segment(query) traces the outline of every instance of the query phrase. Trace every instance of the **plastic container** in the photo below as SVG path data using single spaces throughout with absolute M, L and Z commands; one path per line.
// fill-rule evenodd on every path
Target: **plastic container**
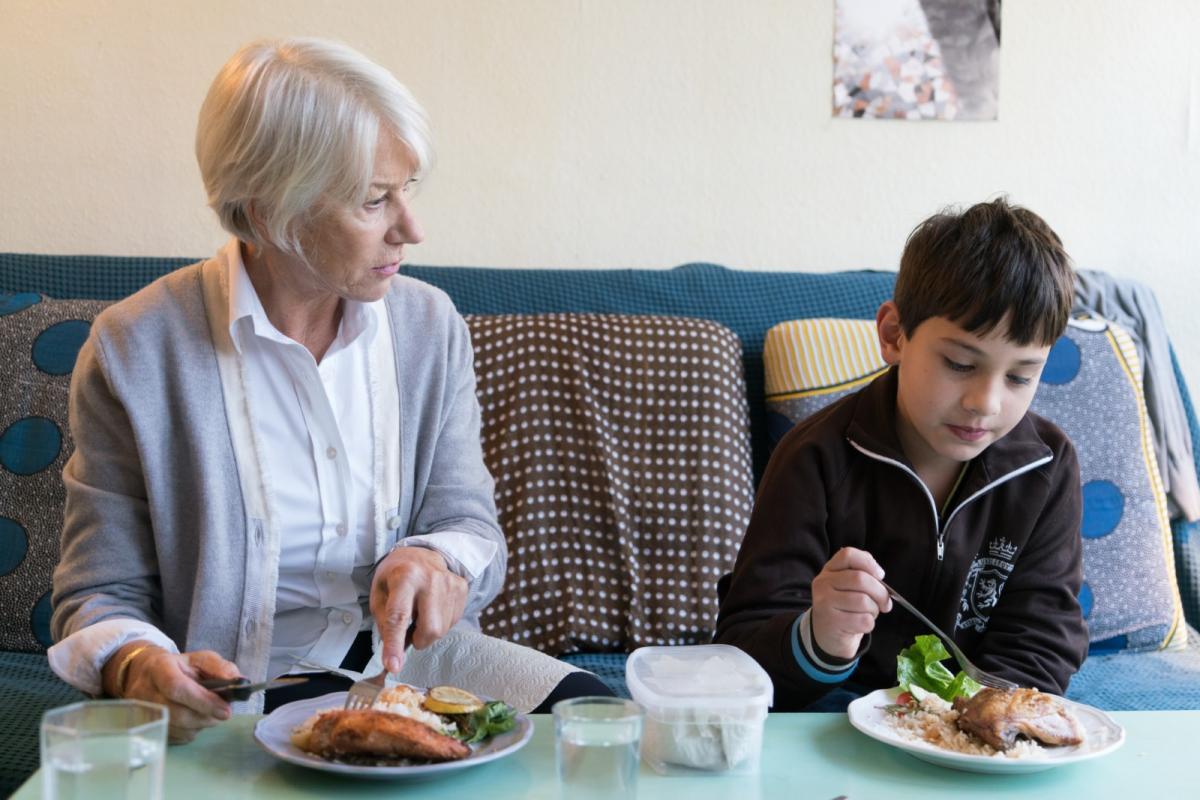
M 645 709 L 641 754 L 646 763 L 660 774 L 754 774 L 758 772 L 764 723 L 773 698 L 773 685 L 767 673 L 745 652 L 728 645 L 714 644 L 692 646 L 646 647 L 635 650 L 626 662 L 626 681 L 633 699 Z

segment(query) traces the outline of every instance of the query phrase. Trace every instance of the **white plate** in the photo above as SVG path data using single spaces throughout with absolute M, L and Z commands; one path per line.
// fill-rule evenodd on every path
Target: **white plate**
M 972 755 L 948 750 L 928 742 L 904 738 L 888 721 L 884 706 L 894 703 L 900 692 L 898 688 L 878 690 L 851 702 L 848 708 L 849 720 L 853 726 L 868 736 L 898 748 L 918 758 L 941 766 L 968 771 L 991 773 L 1023 773 L 1039 771 L 1098 757 L 1111 753 L 1124 744 L 1125 730 L 1106 713 L 1094 707 L 1062 699 L 1076 717 L 1084 731 L 1084 742 L 1078 746 L 1046 747 L 1035 757 L 1010 758 L 1000 753 L 992 756 Z
M 406 766 L 366 766 L 336 763 L 306 752 L 294 746 L 290 739 L 292 731 L 319 710 L 342 707 L 346 696 L 344 691 L 282 705 L 257 723 L 254 730 L 254 737 L 265 750 L 280 759 L 298 765 L 335 773 L 391 780 L 425 778 L 478 765 L 510 755 L 525 745 L 533 734 L 533 723 L 524 715 L 516 715 L 516 725 L 511 731 L 491 737 L 478 744 L 471 745 L 471 754 L 462 760 Z

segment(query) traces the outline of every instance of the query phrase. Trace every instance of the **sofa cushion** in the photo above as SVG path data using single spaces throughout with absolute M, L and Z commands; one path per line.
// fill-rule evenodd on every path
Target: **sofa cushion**
M 59 679 L 51 670 L 44 654 L 0 652 L 0 708 L 4 709 L 4 723 L 0 728 L 0 797 L 7 797 L 18 789 L 39 766 L 39 727 L 42 714 L 50 709 L 86 699 L 84 695 Z
M 1193 629 L 1188 632 L 1186 647 L 1154 652 L 1135 652 L 1125 651 L 1090 655 L 1076 675 L 1072 678 L 1066 694 L 1068 698 L 1110 711 L 1186 710 L 1200 708 L 1200 633 Z
M 185 265 L 198 262 L 198 258 L 45 254 L 0 252 L 0 292 L 9 293 L 33 292 L 54 298 L 71 299 L 118 300 L 132 294 L 158 278 Z
M 499 518 L 508 540 L 509 559 L 506 586 L 481 617 L 487 633 L 557 655 L 578 650 L 619 651 L 652 644 L 691 644 L 710 641 L 716 620 L 716 579 L 731 568 L 753 503 L 745 395 L 737 336 L 714 322 L 687 318 L 583 314 L 467 316 L 474 344 L 485 461 L 494 477 Z
M 1176 580 L 1166 500 L 1152 448 L 1137 353 L 1127 334 L 1116 325 L 1092 318 L 1073 320 L 1051 351 L 1031 410 L 1056 422 L 1071 438 L 1079 454 L 1083 495 L 1084 579 L 1080 600 L 1088 625 L 1092 652 L 1161 649 L 1186 645 L 1186 632 Z M 764 353 L 768 410 L 775 442 L 798 420 L 869 382 L 886 367 L 875 343 L 875 323 L 862 320 L 803 320 L 773 327 L 767 334 Z
M 86 338 L 92 319 L 108 302 L 81 300 L 56 301 L 28 293 L 0 296 L 0 369 L 6 377 L 0 384 L 0 596 L 4 597 L 0 622 L 0 649 L 21 652 L 40 652 L 49 645 L 50 577 L 58 558 L 64 499 L 61 471 L 72 447 L 66 416 L 70 376 L 79 349 Z
M 591 672 L 613 691 L 616 696 L 631 699 L 626 679 L 625 670 L 628 654 L 624 653 L 575 653 L 561 656 L 561 660 L 581 669 Z

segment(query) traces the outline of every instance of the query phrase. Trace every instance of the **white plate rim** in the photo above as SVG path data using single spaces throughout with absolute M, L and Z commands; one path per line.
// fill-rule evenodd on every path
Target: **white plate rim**
M 1020 773 L 1038 771 L 1080 762 L 1104 756 L 1121 747 L 1125 740 L 1125 729 L 1105 712 L 1092 706 L 1060 698 L 1087 729 L 1100 731 L 1106 734 L 1105 740 L 1097 745 L 1092 736 L 1081 745 L 1061 748 L 1046 748 L 1044 758 L 1009 758 L 1002 755 L 984 756 L 949 751 L 928 742 L 905 739 L 882 719 L 885 712 L 880 707 L 894 702 L 900 693 L 899 687 L 878 690 L 850 702 L 847 712 L 851 726 L 870 737 L 928 762 L 960 770 L 993 773 Z
M 527 744 L 533 734 L 533 723 L 526 715 L 517 713 L 515 729 L 491 738 L 481 746 L 472 746 L 472 754 L 461 760 L 417 765 L 375 766 L 344 764 L 329 761 L 301 750 L 290 742 L 290 733 L 295 727 L 317 711 L 330 708 L 342 708 L 347 692 L 335 692 L 282 705 L 256 723 L 253 734 L 256 741 L 266 752 L 286 762 L 327 772 L 382 779 L 421 778 L 472 767 L 511 755 Z

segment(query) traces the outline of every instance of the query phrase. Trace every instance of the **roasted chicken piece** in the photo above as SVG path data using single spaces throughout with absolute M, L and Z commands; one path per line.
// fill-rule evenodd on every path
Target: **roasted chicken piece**
M 470 754 L 469 746 L 455 739 L 445 735 L 414 719 L 384 711 L 368 710 L 335 710 L 322 713 L 307 733 L 307 740 L 303 742 L 293 739 L 303 749 L 326 758 L 347 756 L 389 759 L 408 758 L 435 761 L 461 760 Z
M 1007 689 L 983 688 L 971 698 L 957 698 L 952 706 L 959 712 L 957 723 L 959 729 L 975 735 L 996 749 L 1005 751 L 1013 747 L 1019 734 L 1050 746 L 1077 745 L 1083 741 L 1083 732 L 1078 722 L 1058 697 L 1029 688 Z

